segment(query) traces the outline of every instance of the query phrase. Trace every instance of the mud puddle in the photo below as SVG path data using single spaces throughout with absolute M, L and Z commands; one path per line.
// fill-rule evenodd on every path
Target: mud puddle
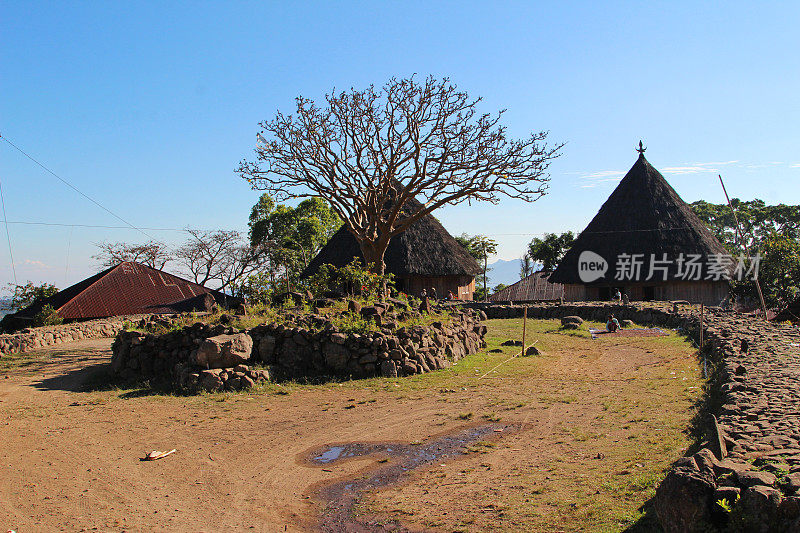
M 327 532 L 352 532 L 409 531 L 396 522 L 390 524 L 359 520 L 354 514 L 355 506 L 364 492 L 400 483 L 411 471 L 430 464 L 465 455 L 468 446 L 482 440 L 493 440 L 518 430 L 518 426 L 503 424 L 486 424 L 443 436 L 426 443 L 417 445 L 394 443 L 352 443 L 327 446 L 311 453 L 308 459 L 314 465 L 330 467 L 340 461 L 374 455 L 391 458 L 387 463 L 361 477 L 337 482 L 323 487 L 317 494 L 325 503 L 320 523 L 320 530 Z

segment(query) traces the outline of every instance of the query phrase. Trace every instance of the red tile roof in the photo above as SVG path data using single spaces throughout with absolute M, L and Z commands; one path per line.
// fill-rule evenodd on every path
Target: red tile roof
M 45 305 L 50 304 L 63 319 L 85 319 L 138 314 L 168 314 L 191 310 L 201 295 L 210 294 L 217 303 L 230 305 L 242 301 L 179 277 L 135 262 L 123 262 L 61 291 L 47 299 L 20 311 L 17 316 L 33 316 Z

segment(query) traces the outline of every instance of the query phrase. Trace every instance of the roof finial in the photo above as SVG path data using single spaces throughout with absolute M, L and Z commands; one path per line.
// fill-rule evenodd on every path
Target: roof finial
M 641 155 L 639 156 L 643 156 L 647 148 L 643 147 L 643 144 L 641 140 L 639 142 L 639 147 L 635 150 Z

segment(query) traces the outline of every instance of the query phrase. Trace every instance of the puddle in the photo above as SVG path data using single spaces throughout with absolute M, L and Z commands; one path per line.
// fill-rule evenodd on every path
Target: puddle
M 336 460 L 340 458 L 342 453 L 346 447 L 342 446 L 334 446 L 329 449 L 313 459 L 313 462 L 324 464 Z
M 436 462 L 440 462 L 466 454 L 469 445 L 482 440 L 492 440 L 511 433 L 518 429 L 516 426 L 501 424 L 486 424 L 443 436 L 429 442 L 417 445 L 396 443 L 377 444 L 355 443 L 328 446 L 311 454 L 310 463 L 318 465 L 331 465 L 347 459 L 377 455 L 391 457 L 390 461 L 358 479 L 350 479 L 331 484 L 321 489 L 317 495 L 326 503 L 321 518 L 321 530 L 327 532 L 374 532 L 387 530 L 386 524 L 361 521 L 354 515 L 353 510 L 363 492 L 396 484 L 402 481 L 413 470 Z M 408 531 L 397 524 L 390 526 L 392 531 Z

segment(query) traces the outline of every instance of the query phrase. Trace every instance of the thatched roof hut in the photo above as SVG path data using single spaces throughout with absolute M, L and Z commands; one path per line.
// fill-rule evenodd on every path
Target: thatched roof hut
M 459 299 L 471 300 L 475 287 L 474 278 L 480 271 L 479 263 L 447 231 L 435 217 L 428 215 L 410 225 L 403 233 L 391 239 L 384 257 L 386 272 L 394 274 L 397 288 L 402 291 L 417 296 L 424 289 L 429 292 L 434 287 L 439 297 L 446 297 L 450 291 Z M 312 275 L 325 263 L 341 268 L 357 257 L 364 259 L 358 243 L 345 225 L 337 232 L 310 263 L 301 276 L 306 277 Z M 414 199 L 408 207 L 415 210 L 422 206 Z
M 722 256 L 728 257 L 728 252 L 663 177 L 647 160 L 640 145 L 640 156 L 586 228 L 579 236 L 549 279 L 553 282 L 565 284 L 565 300 L 582 300 L 609 299 L 617 288 L 633 300 L 686 300 L 716 305 L 728 296 L 728 283 L 726 279 L 733 267 L 720 264 Z
M 551 273 L 544 271 L 537 271 L 515 283 L 489 296 L 488 300 L 494 302 L 510 301 L 515 302 L 544 301 L 551 301 L 560 300 L 564 294 L 564 286 L 559 283 L 552 283 L 548 279 Z

